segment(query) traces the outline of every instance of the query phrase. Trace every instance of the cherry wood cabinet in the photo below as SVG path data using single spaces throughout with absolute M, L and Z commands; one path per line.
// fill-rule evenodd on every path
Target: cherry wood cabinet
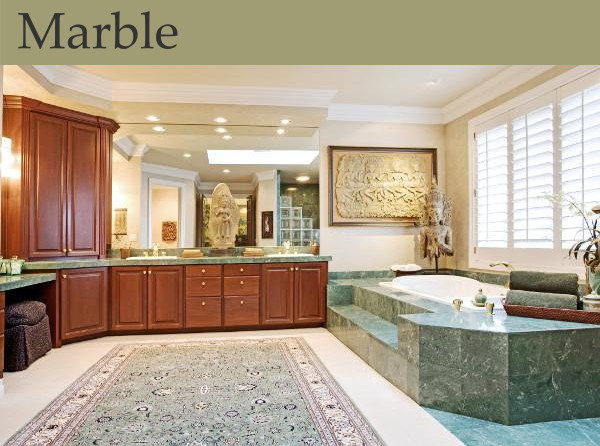
M 260 324 L 260 306 L 258 294 L 253 296 L 224 296 L 224 325 L 233 327 L 242 326 L 254 326 Z
M 4 354 L 5 344 L 4 340 L 5 322 L 5 293 L 0 291 L 0 379 L 4 378 L 3 377 L 4 365 Z
M 106 245 L 111 241 L 111 172 L 112 136 L 119 126 L 112 120 L 50 105 L 33 99 L 17 96 L 3 96 L 3 136 L 10 138 L 12 155 L 22 165 L 15 166 L 16 174 L 2 178 L 1 245 L 4 258 L 16 255 L 21 258 L 33 260 L 67 257 L 81 257 L 100 258 L 106 256 Z
M 265 325 L 293 324 L 294 320 L 294 263 L 278 263 L 276 264 L 264 264 L 262 267 L 262 285 L 261 308 L 261 323 Z
M 61 314 L 61 340 L 68 340 L 86 337 L 106 332 L 108 328 L 108 308 L 107 304 L 108 288 L 108 273 L 107 268 L 87 268 L 83 269 L 63 270 L 59 272 L 59 287 Z
M 180 328 L 184 326 L 183 279 L 182 267 L 177 266 L 150 266 L 148 270 L 148 329 L 165 329 Z
M 222 277 L 222 265 L 190 265 L 185 267 L 185 328 L 211 328 L 223 326 Z
M 261 322 L 265 325 L 272 325 L 321 323 L 325 321 L 327 272 L 327 264 L 320 262 L 294 263 L 264 264 L 262 268 Z
M 260 269 L 259 265 L 247 264 L 229 264 L 224 266 L 223 289 L 224 302 L 223 303 L 223 322 L 225 326 L 254 326 L 260 324 Z
M 147 267 L 113 267 L 111 273 L 111 330 L 120 331 L 134 330 L 133 331 L 143 330 L 147 328 L 147 282 L 146 278 L 147 272 Z

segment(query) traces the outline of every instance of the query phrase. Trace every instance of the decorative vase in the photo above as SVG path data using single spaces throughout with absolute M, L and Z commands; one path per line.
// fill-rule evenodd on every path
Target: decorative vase
M 594 294 L 600 294 L 600 267 L 596 272 L 592 272 L 590 268 L 589 267 L 587 268 L 588 278 L 589 284 L 591 288 L 591 292 Z

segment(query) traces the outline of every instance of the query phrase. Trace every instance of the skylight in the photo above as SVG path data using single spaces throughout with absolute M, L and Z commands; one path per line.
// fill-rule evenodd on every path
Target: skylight
M 209 164 L 217 164 L 240 165 L 244 164 L 251 165 L 309 165 L 319 154 L 319 150 L 212 150 L 207 150 Z

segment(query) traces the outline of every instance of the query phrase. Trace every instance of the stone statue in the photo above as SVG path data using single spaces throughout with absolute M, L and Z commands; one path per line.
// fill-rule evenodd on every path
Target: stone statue
M 420 251 L 423 258 L 427 258 L 430 262 L 435 261 L 436 272 L 438 272 L 438 260 L 440 256 L 445 255 L 450 256 L 454 255 L 452 243 L 452 230 L 450 226 L 452 209 L 453 205 L 451 200 L 446 197 L 438 188 L 436 179 L 434 178 L 429 192 L 426 196 L 422 211 L 420 225 L 421 225 L 420 236 Z
M 233 248 L 238 231 L 240 216 L 239 209 L 232 195 L 228 186 L 224 183 L 219 183 L 215 188 L 213 192 L 209 220 L 209 233 L 214 246 L 219 249 Z

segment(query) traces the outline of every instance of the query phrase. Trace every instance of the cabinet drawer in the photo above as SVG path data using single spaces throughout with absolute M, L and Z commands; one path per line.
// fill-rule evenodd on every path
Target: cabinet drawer
M 231 264 L 229 265 L 224 265 L 224 276 L 237 276 L 241 275 L 248 276 L 256 276 L 260 274 L 260 264 Z
M 239 296 L 258 295 L 260 288 L 260 280 L 259 276 L 243 276 L 239 277 L 224 277 L 224 296 Z
M 188 277 L 186 280 L 186 296 L 221 296 L 221 277 Z
M 231 296 L 224 298 L 224 326 L 259 325 L 259 296 Z
M 221 276 L 221 265 L 187 265 L 186 268 L 186 277 L 217 277 Z
M 217 327 L 222 325 L 222 299 L 219 297 L 194 297 L 186 299 L 186 327 Z

